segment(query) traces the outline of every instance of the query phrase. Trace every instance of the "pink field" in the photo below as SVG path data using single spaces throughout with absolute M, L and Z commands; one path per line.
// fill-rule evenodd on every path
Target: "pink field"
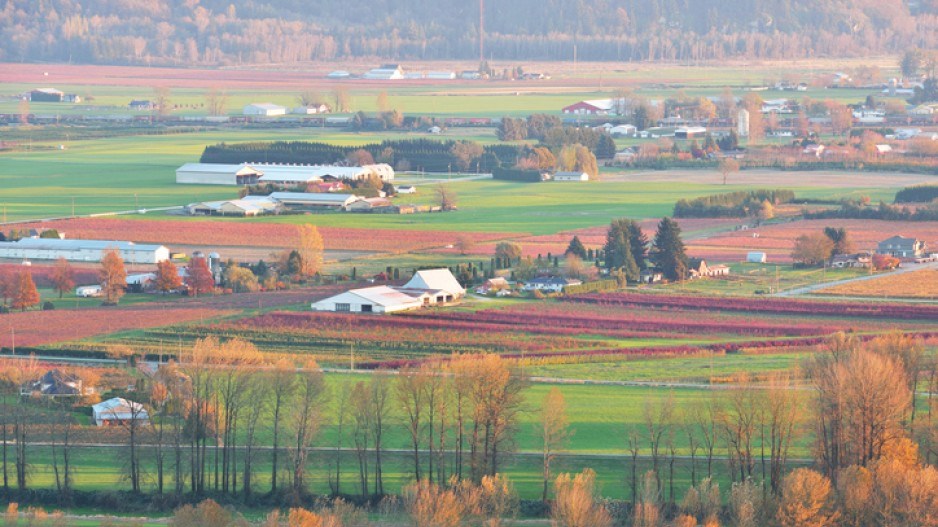
M 55 228 L 72 238 L 115 240 L 129 240 L 137 242 L 202 246 L 239 246 L 280 248 L 295 247 L 298 241 L 296 226 L 276 223 L 256 223 L 221 221 L 137 220 L 102 218 L 80 218 L 76 219 L 19 225 L 18 228 Z M 326 250 L 343 250 L 399 253 L 454 244 L 462 237 L 468 237 L 477 243 L 520 236 L 524 234 L 439 231 L 422 231 L 325 227 L 319 227 Z

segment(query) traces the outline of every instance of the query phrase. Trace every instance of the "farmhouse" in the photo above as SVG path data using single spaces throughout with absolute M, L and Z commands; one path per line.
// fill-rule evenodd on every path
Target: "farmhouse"
M 859 252 L 861 253 L 847 254 L 836 254 L 831 260 L 830 266 L 836 268 L 869 268 L 871 265 L 871 255 L 867 252 Z
M 475 293 L 480 294 L 488 294 L 492 292 L 497 292 L 510 289 L 510 283 L 503 277 L 494 277 L 487 280 L 475 289 Z
M 877 253 L 900 258 L 915 258 L 923 256 L 926 252 L 926 246 L 925 242 L 914 238 L 909 238 L 897 235 L 878 243 Z
M 135 421 L 140 425 L 144 426 L 149 425 L 149 414 L 142 404 L 124 399 L 125 398 L 115 397 L 92 406 L 93 416 L 96 425 L 100 427 L 107 426 L 127 425 Z
M 247 164 L 223 164 L 201 163 L 187 163 L 176 170 L 176 184 L 237 185 L 249 185 L 256 184 L 263 172 Z
M 730 269 L 728 266 L 720 264 L 709 267 L 705 260 L 701 259 L 700 260 L 692 259 L 689 270 L 690 278 L 700 278 L 707 277 L 728 276 L 730 273 Z
M 558 172 L 553 175 L 553 180 L 560 182 L 583 181 L 589 181 L 590 177 L 586 172 Z
M 151 101 L 147 100 L 131 100 L 128 106 L 130 110 L 141 111 L 150 111 L 155 109 L 155 105 Z
M 640 276 L 640 283 L 649 284 L 657 283 L 661 282 L 663 278 L 663 274 L 661 271 L 654 269 L 646 269 L 641 271 Z
M 628 124 L 623 124 L 621 125 L 613 126 L 608 129 L 608 133 L 614 137 L 621 136 L 632 136 L 637 133 L 637 129 L 634 125 Z
M 311 308 L 316 311 L 371 313 L 390 313 L 421 308 L 425 306 L 450 303 L 457 301 L 465 295 L 465 291 L 448 269 L 419 270 L 408 283 L 401 287 L 377 286 L 351 290 L 311 304 Z
M 133 242 L 125 241 L 51 239 L 37 238 L 24 238 L 14 242 L 0 242 L 0 258 L 34 260 L 54 260 L 61 258 L 71 261 L 90 262 L 101 262 L 105 251 L 116 249 L 124 261 L 129 264 L 155 264 L 161 261 L 169 259 L 169 249 L 163 245 L 137 244 Z
M 252 103 L 243 107 L 243 115 L 248 116 L 263 116 L 268 117 L 285 115 L 287 110 L 286 107 L 270 103 Z
M 85 393 L 82 379 L 75 375 L 62 372 L 59 370 L 55 369 L 47 372 L 38 379 L 24 383 L 21 387 L 20 392 L 21 396 L 31 396 L 36 393 L 41 396 L 50 398 L 65 397 L 80 397 Z

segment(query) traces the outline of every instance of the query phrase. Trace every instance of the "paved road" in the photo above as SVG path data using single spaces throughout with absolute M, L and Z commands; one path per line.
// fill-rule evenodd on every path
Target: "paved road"
M 882 277 L 887 275 L 881 273 L 879 274 L 866 275 L 853 278 L 836 281 L 819 283 L 787 290 L 771 295 L 778 297 L 787 297 L 798 296 L 822 289 L 844 284 L 855 282 L 865 281 Z M 888 275 L 902 274 L 925 269 L 938 269 L 938 262 L 923 263 L 925 264 L 906 263 Z

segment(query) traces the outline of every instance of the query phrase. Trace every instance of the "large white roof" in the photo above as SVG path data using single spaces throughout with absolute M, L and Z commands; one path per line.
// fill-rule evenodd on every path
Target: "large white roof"
M 285 110 L 286 108 L 282 106 L 271 103 L 252 103 L 247 106 L 268 110 Z
M 416 272 L 414 276 L 401 288 L 406 289 L 441 290 L 453 294 L 464 294 L 465 290 L 458 282 L 449 269 L 443 268 L 438 269 L 422 270 Z
M 279 201 L 302 202 L 323 202 L 343 204 L 349 201 L 358 199 L 357 196 L 350 194 L 328 193 L 310 193 L 288 192 L 274 192 L 267 196 L 271 199 Z
M 128 241 L 118 241 L 74 239 L 38 238 L 23 238 L 14 242 L 0 242 L 0 247 L 5 247 L 27 248 L 37 250 L 96 250 L 117 249 L 123 251 L 155 251 L 166 248 L 162 245 L 148 244 L 138 244 Z
M 95 417 L 118 419 L 129 419 L 135 416 L 138 419 L 147 419 L 148 415 L 142 404 L 117 397 L 107 400 L 92 406 Z
M 176 170 L 176 171 L 221 174 L 250 175 L 260 175 L 264 173 L 247 164 L 226 164 L 204 163 L 186 163 Z

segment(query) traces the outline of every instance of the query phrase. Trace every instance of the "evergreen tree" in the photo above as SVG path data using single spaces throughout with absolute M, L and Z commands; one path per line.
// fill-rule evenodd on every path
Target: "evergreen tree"
M 585 247 L 582 243 L 578 236 L 575 235 L 570 242 L 564 254 L 567 255 L 572 254 L 577 256 L 582 259 L 587 259 L 587 251 Z
M 666 278 L 670 280 L 678 280 L 683 278 L 688 268 L 688 258 L 685 252 L 685 247 L 681 238 L 680 226 L 671 218 L 665 217 L 659 223 L 650 255 L 651 259 Z
M 627 220 L 627 227 L 630 247 L 633 258 L 639 270 L 645 270 L 647 267 L 648 239 L 637 222 L 631 220 Z
M 615 156 L 617 149 L 616 145 L 612 137 L 608 134 L 603 133 L 600 137 L 594 152 L 596 157 L 600 159 L 611 159 Z
M 630 243 L 630 237 L 628 231 L 628 220 L 619 219 L 612 222 L 607 233 L 607 240 L 604 248 L 606 268 L 612 271 L 617 270 L 622 272 L 628 280 L 634 281 L 638 280 L 640 271 L 635 261 Z

